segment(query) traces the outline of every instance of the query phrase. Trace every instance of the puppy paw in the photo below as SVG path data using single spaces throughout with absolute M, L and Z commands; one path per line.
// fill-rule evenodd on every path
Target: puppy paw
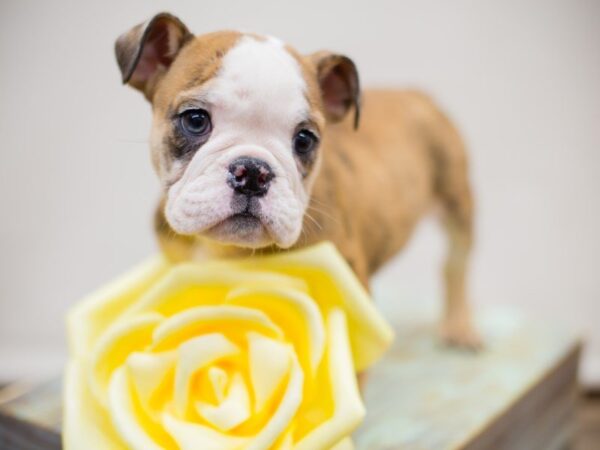
M 467 350 L 474 351 L 482 350 L 483 342 L 478 331 L 475 328 L 469 319 L 462 317 L 447 317 L 441 325 L 440 332 L 441 338 L 446 345 Z

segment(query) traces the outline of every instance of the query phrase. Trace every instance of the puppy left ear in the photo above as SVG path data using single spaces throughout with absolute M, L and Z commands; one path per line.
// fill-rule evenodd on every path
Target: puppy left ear
M 320 51 L 309 56 L 316 69 L 319 84 L 321 91 L 323 105 L 325 110 L 326 118 L 332 122 L 338 122 L 343 119 L 351 108 L 354 107 L 354 129 L 358 128 L 360 116 L 360 88 L 358 72 L 354 63 L 351 59 L 346 56 L 325 51 Z
M 117 61 L 122 77 L 122 81 L 141 91 L 150 99 L 153 90 L 158 80 L 168 69 L 180 50 L 193 36 L 184 24 L 176 17 L 168 13 L 159 13 L 149 20 L 134 27 L 120 36 L 115 43 L 115 52 Z

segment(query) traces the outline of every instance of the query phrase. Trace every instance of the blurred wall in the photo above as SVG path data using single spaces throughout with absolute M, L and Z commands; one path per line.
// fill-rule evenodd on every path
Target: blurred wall
M 471 281 L 473 296 L 478 307 L 499 303 L 519 305 L 535 320 L 556 322 L 577 327 L 590 338 L 583 372 L 587 381 L 600 383 L 600 277 L 599 273 L 600 185 L 600 1 L 403 1 L 351 3 L 347 1 L 178 1 L 56 1 L 2 0 L 0 7 L 0 283 L 0 378 L 22 375 L 42 376 L 59 371 L 64 358 L 63 317 L 66 308 L 85 294 L 156 250 L 149 219 L 159 190 L 146 152 L 150 112 L 141 95 L 120 85 L 112 47 L 117 35 L 165 7 L 180 16 L 197 34 L 227 27 L 277 35 L 305 52 L 327 48 L 347 53 L 356 60 L 365 85 L 420 86 L 435 95 L 461 127 L 472 154 L 472 172 L 479 207 L 477 252 Z M 396 277 L 402 302 L 440 296 L 438 267 L 445 244 L 435 223 L 426 221 L 405 253 L 382 276 Z

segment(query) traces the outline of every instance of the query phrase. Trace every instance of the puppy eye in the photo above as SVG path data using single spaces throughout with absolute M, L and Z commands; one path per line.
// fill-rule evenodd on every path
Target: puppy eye
M 180 123 L 183 130 L 190 134 L 197 136 L 201 136 L 206 134 L 211 131 L 212 127 L 210 116 L 206 110 L 202 109 L 190 109 L 180 113 Z
M 300 129 L 296 134 L 293 139 L 293 147 L 295 152 L 300 155 L 305 155 L 309 153 L 314 150 L 318 142 L 318 139 L 315 134 L 310 131 L 306 129 Z

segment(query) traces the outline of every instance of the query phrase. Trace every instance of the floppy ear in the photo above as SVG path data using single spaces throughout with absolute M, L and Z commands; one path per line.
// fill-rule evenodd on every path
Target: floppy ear
M 354 129 L 358 127 L 360 116 L 360 90 L 358 73 L 354 62 L 346 56 L 325 51 L 321 51 L 311 55 L 310 58 L 315 66 L 321 91 L 322 99 L 327 119 L 333 122 L 337 122 L 343 119 L 351 107 L 354 107 Z
M 180 50 L 193 36 L 182 22 L 176 17 L 168 13 L 159 13 L 149 20 L 134 27 L 120 36 L 115 43 L 116 58 L 122 75 L 122 81 L 141 91 L 150 99 L 157 81 L 168 69 Z

